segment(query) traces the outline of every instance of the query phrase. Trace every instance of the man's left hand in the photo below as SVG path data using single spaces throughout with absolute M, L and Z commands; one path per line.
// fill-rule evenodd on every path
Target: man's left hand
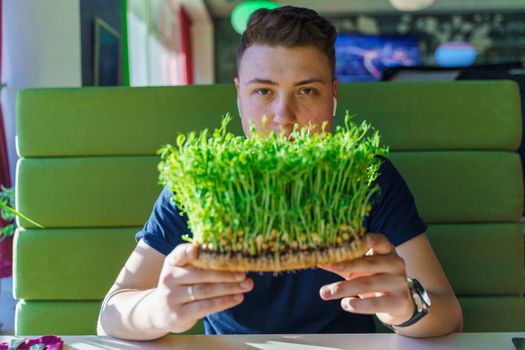
M 346 311 L 361 314 L 375 314 L 382 322 L 392 325 L 399 325 L 412 317 L 415 306 L 411 296 L 408 284 L 404 260 L 398 255 L 394 247 L 383 234 L 369 233 L 366 237 L 366 243 L 369 248 L 368 252 L 363 257 L 329 266 L 318 266 L 323 269 L 338 274 L 346 280 L 323 286 L 320 290 L 321 298 L 325 300 L 341 299 L 341 307 Z

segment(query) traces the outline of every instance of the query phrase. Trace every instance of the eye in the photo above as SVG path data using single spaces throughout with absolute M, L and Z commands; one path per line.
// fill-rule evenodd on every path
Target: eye
M 303 88 L 300 90 L 300 94 L 303 95 L 314 95 L 318 94 L 317 90 L 316 90 L 312 88 Z
M 259 88 L 261 89 L 257 89 L 256 88 L 255 93 L 262 96 L 267 96 L 271 93 L 269 89 L 263 88 Z

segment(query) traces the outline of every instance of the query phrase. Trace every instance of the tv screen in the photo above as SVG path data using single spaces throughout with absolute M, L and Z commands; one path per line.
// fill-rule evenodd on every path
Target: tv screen
M 385 67 L 401 66 L 412 66 L 420 64 L 419 40 L 417 36 L 403 36 L 348 34 L 339 34 L 336 39 L 335 47 L 336 53 L 336 75 L 341 82 L 364 81 L 377 81 L 381 79 L 383 71 Z

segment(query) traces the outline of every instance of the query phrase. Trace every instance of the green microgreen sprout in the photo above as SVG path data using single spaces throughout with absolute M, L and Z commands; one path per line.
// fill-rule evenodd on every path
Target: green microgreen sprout
M 251 137 L 236 136 L 225 129 L 232 118 L 228 115 L 223 117 L 221 125 L 210 134 L 207 129 L 199 133 L 178 134 L 175 145 L 165 145 L 157 151 L 161 158 L 159 165 L 159 182 L 163 185 L 169 184 L 174 194 L 173 199 L 182 214 L 187 214 L 189 227 L 193 235 L 182 237 L 187 241 L 200 246 L 203 250 L 219 253 L 239 253 L 248 256 L 341 246 L 365 235 L 364 220 L 371 210 L 370 200 L 379 187 L 374 181 L 379 176 L 380 156 L 388 154 L 388 148 L 381 146 L 379 134 L 365 120 L 359 125 L 355 124 L 347 112 L 343 126 L 337 126 L 335 133 L 326 132 L 326 122 L 318 133 L 313 132 L 314 126 L 300 128 L 296 124 L 290 135 L 264 134 L 256 130 L 253 125 L 250 129 Z

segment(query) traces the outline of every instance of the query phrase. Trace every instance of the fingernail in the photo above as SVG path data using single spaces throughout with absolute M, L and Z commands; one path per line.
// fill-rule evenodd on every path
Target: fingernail
M 321 290 L 321 292 L 322 296 L 326 298 L 332 296 L 332 292 L 330 288 L 328 287 L 323 287 Z
M 193 255 L 193 249 L 194 249 L 193 245 L 190 245 L 186 248 L 185 253 L 187 256 L 188 257 L 192 257 Z
M 344 302 L 343 304 L 342 302 L 342 308 L 347 311 L 351 311 L 352 310 L 348 302 Z
M 243 296 L 240 294 L 236 295 L 233 297 L 233 298 L 235 302 L 238 302 L 242 300 Z
M 238 281 L 243 281 L 245 278 L 245 274 L 241 273 L 236 273 L 235 275 L 235 279 Z
M 251 287 L 250 281 L 248 280 L 246 280 L 242 282 L 241 281 L 240 285 L 242 289 L 247 290 Z

